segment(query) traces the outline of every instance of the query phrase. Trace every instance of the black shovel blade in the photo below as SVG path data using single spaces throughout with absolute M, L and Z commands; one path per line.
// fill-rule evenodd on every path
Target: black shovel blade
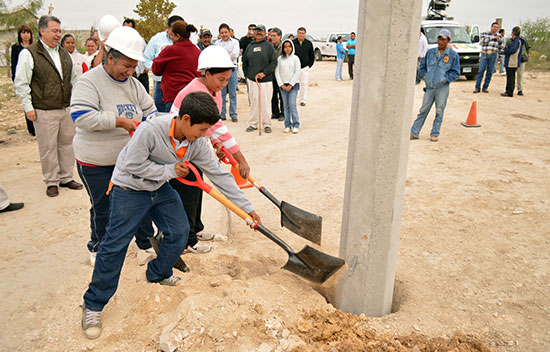
M 162 241 L 162 237 L 163 237 L 161 233 L 149 238 L 149 240 L 156 254 L 158 255 L 160 249 L 160 245 Z M 182 260 L 180 256 L 177 261 L 173 267 L 185 273 L 190 271 L 189 267 L 186 264 L 183 260 Z
M 280 209 L 281 211 L 281 225 L 298 235 L 310 241 L 319 245 L 321 244 L 322 230 L 322 217 L 303 210 L 283 201 L 282 200 Z
M 323 283 L 335 273 L 345 264 L 344 260 L 319 251 L 309 246 L 305 246 L 299 253 L 289 253 L 289 259 L 285 265 L 282 268 L 313 282 L 321 284 Z

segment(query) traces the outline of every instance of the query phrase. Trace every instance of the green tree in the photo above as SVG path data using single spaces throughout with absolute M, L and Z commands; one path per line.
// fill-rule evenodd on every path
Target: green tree
M 533 51 L 535 51 L 541 54 L 550 55 L 550 17 L 543 18 L 538 18 L 535 20 L 520 21 L 521 32 L 521 36 L 527 40 L 531 46 Z
M 39 17 L 36 13 L 42 8 L 43 2 L 42 0 L 30 0 L 22 4 L 11 9 L 8 8 L 8 4 L 2 0 L 0 3 L 0 27 L 2 32 L 11 31 L 16 30 L 20 24 L 26 24 L 32 28 L 35 35 L 37 34 L 37 21 Z
M 169 17 L 176 5 L 168 0 L 140 0 L 133 11 L 140 17 L 136 22 L 136 28 L 143 38 L 148 41 L 152 36 L 158 32 L 165 30 L 167 23 Z

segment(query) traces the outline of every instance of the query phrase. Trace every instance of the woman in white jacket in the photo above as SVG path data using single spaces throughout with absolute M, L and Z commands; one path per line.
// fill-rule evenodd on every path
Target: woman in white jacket
M 291 40 L 286 39 L 282 44 L 282 53 L 279 57 L 277 66 L 275 70 L 275 76 L 280 89 L 284 105 L 284 114 L 285 118 L 284 123 L 284 132 L 287 133 L 291 131 L 294 133 L 299 133 L 299 124 L 298 113 L 296 103 L 297 95 L 299 90 L 300 62 L 299 58 L 294 53 L 294 46 Z

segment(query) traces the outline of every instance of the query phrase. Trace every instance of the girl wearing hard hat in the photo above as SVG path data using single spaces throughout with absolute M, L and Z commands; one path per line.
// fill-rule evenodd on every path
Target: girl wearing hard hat
M 106 194 L 118 155 L 129 139 L 129 133 L 135 130 L 136 124 L 155 112 L 156 108 L 152 99 L 138 80 L 132 76 L 138 61 L 144 61 L 143 53 L 145 43 L 137 31 L 129 27 L 119 27 L 111 32 L 106 42 L 109 49 L 106 54 L 106 62 L 82 75 L 73 88 L 71 100 L 71 116 L 77 128 L 73 143 L 78 173 L 85 186 L 91 202 L 90 216 L 91 238 L 88 244 L 91 265 L 95 265 L 95 257 L 104 234 L 109 215 L 109 199 Z M 136 241 L 140 249 L 148 250 L 151 246 L 146 236 L 153 234 L 151 219 L 144 219 L 136 235 Z
M 202 77 L 196 78 L 177 94 L 170 112 L 178 114 L 183 98 L 193 92 L 201 91 L 211 95 L 220 111 L 222 104 L 221 90 L 228 84 L 234 66 L 229 54 L 223 47 L 211 45 L 204 49 L 198 59 L 198 68 L 202 73 Z M 204 226 L 201 221 L 202 190 L 197 187 L 188 186 L 176 180 L 171 180 L 170 185 L 177 191 L 181 198 L 189 220 L 190 228 L 187 251 L 194 253 L 205 253 L 211 250 L 211 246 L 198 240 L 209 241 L 216 236 L 203 230 Z M 250 168 L 236 141 L 220 119 L 216 124 L 212 126 L 206 134 L 218 153 L 222 145 L 234 156 L 238 163 L 241 176 L 247 180 Z

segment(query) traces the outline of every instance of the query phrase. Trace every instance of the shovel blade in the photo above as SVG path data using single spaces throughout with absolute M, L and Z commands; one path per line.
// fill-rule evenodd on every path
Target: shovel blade
M 289 253 L 289 259 L 285 265 L 282 268 L 313 282 L 321 284 L 323 283 L 335 273 L 345 264 L 344 260 L 319 251 L 306 245 L 299 253 Z
M 322 230 L 322 217 L 303 210 L 283 201 L 282 200 L 280 209 L 281 211 L 281 225 L 298 235 L 314 243 L 319 245 L 321 244 Z

